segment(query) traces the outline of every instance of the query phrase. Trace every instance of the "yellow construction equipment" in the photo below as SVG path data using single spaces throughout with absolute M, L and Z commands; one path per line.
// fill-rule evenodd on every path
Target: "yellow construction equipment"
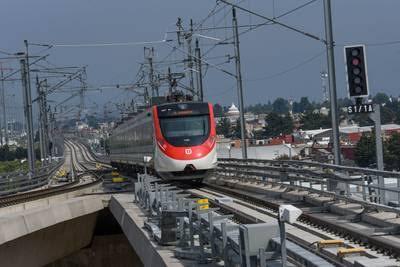
M 209 201 L 206 197 L 205 199 L 201 199 L 197 200 L 197 204 L 199 204 L 198 209 L 199 210 L 204 210 L 209 209 Z
M 363 254 L 365 253 L 365 249 L 357 247 L 355 248 L 340 248 L 337 253 L 337 256 L 341 258 L 342 258 L 349 255 L 359 254 Z
M 319 249 L 322 248 L 327 247 L 340 246 L 344 246 L 344 241 L 342 240 L 320 240 L 322 241 L 318 241 L 317 246 Z
M 65 169 L 61 169 L 56 172 L 56 177 L 59 178 L 66 177 L 67 175 L 67 173 Z
M 125 178 L 121 177 L 113 177 L 112 180 L 113 183 L 120 183 L 125 181 Z
M 113 177 L 116 177 L 120 175 L 117 171 L 112 171 L 111 174 Z

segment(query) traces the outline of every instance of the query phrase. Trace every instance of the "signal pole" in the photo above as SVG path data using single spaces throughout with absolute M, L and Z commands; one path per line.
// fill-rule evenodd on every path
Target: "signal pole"
M 243 159 L 247 159 L 247 146 L 245 132 L 246 134 L 246 128 L 244 114 L 243 92 L 242 83 L 241 71 L 240 60 L 239 37 L 238 30 L 238 24 L 236 16 L 236 12 L 235 7 L 232 7 L 232 16 L 233 14 L 232 21 L 233 26 L 234 44 L 235 59 L 236 69 L 236 75 L 238 94 L 239 102 L 240 116 L 241 132 L 242 154 Z
M 324 0 L 324 14 L 325 24 L 326 44 L 327 58 L 328 72 L 328 76 L 330 96 L 331 115 L 332 123 L 333 149 L 334 155 L 334 163 L 341 166 L 341 154 L 339 138 L 339 122 L 337 112 L 337 105 L 336 82 L 335 68 L 334 55 L 334 46 L 332 26 L 331 1 L 329 0 Z

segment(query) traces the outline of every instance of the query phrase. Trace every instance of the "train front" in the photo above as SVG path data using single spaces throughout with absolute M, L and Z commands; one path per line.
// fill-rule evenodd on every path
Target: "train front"
M 216 132 L 212 105 L 210 103 L 196 102 L 189 102 L 185 103 L 171 103 L 159 105 L 153 107 L 153 115 L 156 143 L 155 148 L 154 168 L 161 177 L 168 180 L 195 180 L 200 181 L 204 178 L 210 175 L 217 165 L 216 144 Z

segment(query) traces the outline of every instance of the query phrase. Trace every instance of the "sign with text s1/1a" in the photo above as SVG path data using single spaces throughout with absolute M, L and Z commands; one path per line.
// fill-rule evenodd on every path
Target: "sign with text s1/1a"
M 366 113 L 370 113 L 374 112 L 373 105 L 374 104 L 362 104 L 360 105 L 352 105 L 347 107 L 347 112 L 349 115 L 353 114 Z

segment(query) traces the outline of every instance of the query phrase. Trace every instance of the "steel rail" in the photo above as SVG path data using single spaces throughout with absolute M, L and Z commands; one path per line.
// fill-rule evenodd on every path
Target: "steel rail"
M 347 227 L 342 224 L 337 224 L 331 221 L 323 219 L 311 213 L 303 212 L 298 220 L 302 223 L 304 223 L 314 227 L 327 233 L 333 233 L 348 241 L 361 244 L 363 246 L 382 253 L 398 258 L 400 258 L 400 244 L 395 244 L 392 240 L 383 238 L 385 236 L 375 236 L 358 229 Z M 250 205 L 263 207 L 277 213 L 279 209 L 279 204 L 260 198 L 248 194 L 240 193 L 234 190 L 224 187 L 210 184 L 206 184 L 206 188 L 210 188 L 218 192 L 221 192 L 225 194 L 242 200 L 250 204 L 248 207 L 252 207 Z M 310 228 L 306 228 L 297 222 L 291 225 L 314 234 L 316 233 Z M 277 217 L 273 215 L 266 213 L 267 215 Z M 289 240 L 293 241 L 292 238 Z

